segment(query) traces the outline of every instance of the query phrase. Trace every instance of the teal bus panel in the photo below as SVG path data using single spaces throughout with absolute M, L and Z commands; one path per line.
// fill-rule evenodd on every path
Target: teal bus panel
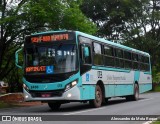
M 152 89 L 152 83 L 148 83 L 144 84 L 139 84 L 139 89 L 140 93 L 142 93 L 148 91 Z
M 118 84 L 114 85 L 105 85 L 105 96 L 108 97 L 120 96 L 131 95 L 133 94 L 133 84 Z
M 84 100 L 95 99 L 95 85 L 82 85 L 82 93 L 81 91 L 82 95 L 81 100 Z

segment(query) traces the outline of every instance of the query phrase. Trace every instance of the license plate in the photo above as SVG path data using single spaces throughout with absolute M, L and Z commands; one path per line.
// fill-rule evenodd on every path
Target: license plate
M 41 97 L 51 97 L 51 94 L 47 93 L 43 93 L 42 95 L 41 93 Z

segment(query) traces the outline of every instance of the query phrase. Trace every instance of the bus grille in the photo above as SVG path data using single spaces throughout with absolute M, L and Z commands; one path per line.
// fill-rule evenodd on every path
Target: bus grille
M 35 91 L 31 90 L 28 92 L 32 95 L 31 96 L 35 98 L 36 97 L 44 97 L 45 93 L 46 94 L 50 95 L 46 97 L 61 97 L 64 91 L 65 90 L 60 90 L 46 91 Z

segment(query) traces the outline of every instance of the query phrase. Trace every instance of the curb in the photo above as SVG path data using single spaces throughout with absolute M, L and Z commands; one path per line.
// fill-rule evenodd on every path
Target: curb
M 9 102 L 13 103 L 22 102 L 24 101 L 23 93 L 7 93 L 9 94 L 0 95 L 0 100 L 4 102 L 11 103 Z
M 8 94 L 0 95 L 0 97 L 3 97 L 9 95 L 15 94 L 19 94 L 23 95 L 23 93 L 6 93 Z
M 20 93 L 9 93 L 2 95 L 0 95 L 0 100 L 2 100 L 2 102 L 6 103 L 10 103 L 14 105 L 16 105 L 20 107 L 27 107 L 32 106 L 43 105 L 40 101 L 26 102 L 24 100 L 23 93 L 19 92 Z

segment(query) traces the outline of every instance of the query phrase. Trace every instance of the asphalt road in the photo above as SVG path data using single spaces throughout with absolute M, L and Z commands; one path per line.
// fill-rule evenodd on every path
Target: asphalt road
M 99 108 L 91 108 L 88 103 L 70 103 L 62 105 L 59 111 L 51 111 L 47 104 L 42 105 L 38 106 L 30 107 L 25 107 L 13 108 L 1 109 L 0 111 L 0 115 L 36 115 L 34 116 L 43 115 L 70 115 L 70 117 L 76 115 L 85 115 L 86 117 L 90 117 L 86 115 L 95 115 L 95 116 L 91 116 L 95 118 L 96 118 L 96 114 L 97 115 L 105 115 L 107 118 L 107 115 L 133 115 L 160 115 L 160 93 L 147 93 L 145 94 L 141 94 L 140 96 L 140 100 L 138 101 L 132 101 L 128 102 L 123 98 L 113 98 L 109 100 L 108 104 L 105 105 Z M 75 121 L 55 121 L 51 122 L 47 121 L 44 123 L 51 124 L 51 123 L 54 124 L 79 124 L 83 123 L 88 124 L 118 124 L 142 124 L 147 121 Z M 7 123 L 15 124 L 13 123 L 17 124 L 17 122 L 0 122 L 0 123 L 9 124 Z M 38 122 L 38 123 L 39 124 L 43 123 L 45 122 Z M 80 116 L 74 116 L 78 118 Z M 36 121 L 31 123 L 37 123 Z

